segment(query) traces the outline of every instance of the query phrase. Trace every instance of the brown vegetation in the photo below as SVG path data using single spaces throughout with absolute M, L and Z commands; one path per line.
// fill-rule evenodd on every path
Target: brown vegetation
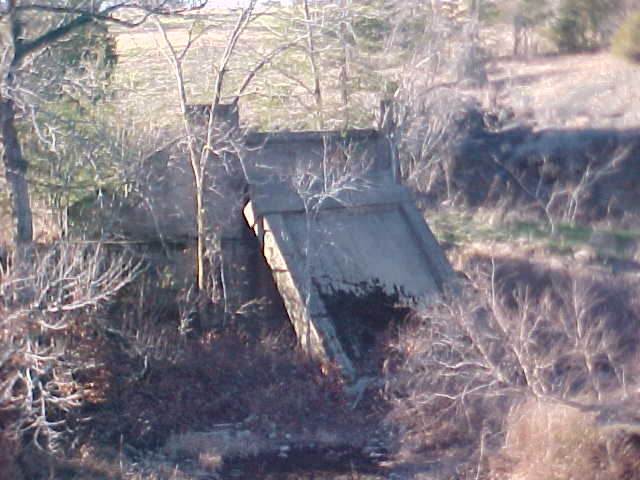
M 398 427 L 398 449 L 403 458 L 414 461 L 420 457 L 442 462 L 447 458 L 458 458 L 457 469 L 473 471 L 482 476 L 505 475 L 499 478 L 574 478 L 570 472 L 580 469 L 582 478 L 635 478 L 624 475 L 637 474 L 637 426 L 634 411 L 638 405 L 637 389 L 638 325 L 640 306 L 633 293 L 638 287 L 638 280 L 615 277 L 578 268 L 560 268 L 516 258 L 492 258 L 473 256 L 466 260 L 464 270 L 472 279 L 463 295 L 419 311 L 401 332 L 387 374 L 387 391 L 392 407 L 389 420 Z M 626 419 L 623 426 L 604 421 L 613 416 Z M 536 462 L 547 463 L 544 470 Z M 555 476 L 544 476 L 553 469 Z
M 254 433 L 261 432 L 264 439 L 277 430 L 311 436 L 315 430 L 333 431 L 348 423 L 346 401 L 338 376 L 325 372 L 294 348 L 293 333 L 285 325 L 268 330 L 261 326 L 260 311 L 238 316 L 222 330 L 197 325 L 198 310 L 192 297 L 176 298 L 141 273 L 141 265 L 124 256 L 98 248 L 62 245 L 48 247 L 32 279 L 16 279 L 10 274 L 0 278 L 2 318 L 0 337 L 3 355 L 0 359 L 2 446 L 15 446 L 1 450 L 0 477 L 13 478 L 13 461 L 28 479 L 65 466 L 66 460 L 80 462 L 75 468 L 87 469 L 88 461 L 82 452 L 118 445 L 141 452 L 163 446 L 171 435 L 202 431 L 221 423 L 245 423 Z M 27 283 L 32 301 L 26 306 L 17 300 Z M 71 455 L 50 458 L 49 455 L 71 450 Z M 222 315 L 211 309 L 209 316 Z
M 597 425 L 595 413 L 557 402 L 552 402 L 534 398 L 523 402 L 511 411 L 507 420 L 507 432 L 504 444 L 499 455 L 491 460 L 491 469 L 496 479 L 549 480 L 566 480 L 576 478 L 592 480 L 619 479 L 631 480 L 640 478 L 640 437 L 637 430 L 630 432 L 620 429 L 606 429 Z
M 36 209 L 35 241 L 46 244 L 29 275 L 18 278 L 6 259 L 9 229 L 0 231 L 0 478 L 189 478 L 192 466 L 214 475 L 222 456 L 269 451 L 283 437 L 322 445 L 365 438 L 386 409 L 398 446 L 397 461 L 451 463 L 460 476 L 500 479 L 635 479 L 639 476 L 638 379 L 640 301 L 638 273 L 615 274 L 595 266 L 575 265 L 570 258 L 548 262 L 549 250 L 518 253 L 515 245 L 482 247 L 474 253 L 450 241 L 451 258 L 466 281 L 460 294 L 415 312 L 398 331 L 385 332 L 375 343 L 372 364 L 385 364 L 385 404 L 378 395 L 376 380 L 349 399 L 341 379 L 300 354 L 284 317 L 266 327 L 260 312 L 249 308 L 229 321 L 219 305 L 195 296 L 177 273 L 152 272 L 137 258 L 98 248 L 54 244 L 58 233 Z M 326 126 L 369 125 L 377 95 L 395 99 L 402 176 L 425 205 L 453 206 L 499 219 L 495 226 L 532 220 L 556 240 L 559 226 L 604 225 L 624 231 L 640 228 L 638 159 L 639 91 L 638 69 L 604 53 L 531 59 L 487 58 L 471 27 L 433 15 L 418 41 L 409 37 L 415 24 L 413 2 L 396 2 L 394 9 L 405 21 L 390 26 L 377 15 L 370 18 L 374 29 L 392 27 L 404 53 L 383 42 L 361 53 L 343 31 L 332 30 L 318 47 L 320 67 L 311 80 L 307 54 L 299 48 L 272 62 L 246 95 L 248 117 L 255 124 L 277 128 L 308 126 L 327 114 Z M 113 77 L 108 105 L 119 113 L 116 123 L 175 130 L 172 79 L 149 29 L 118 34 L 120 66 Z M 221 32 L 206 31 L 184 63 L 191 103 L 207 97 L 216 72 L 208 67 L 212 49 L 222 49 Z M 228 72 L 234 82 L 265 57 L 265 28 L 276 32 L 289 20 L 265 15 L 265 26 L 249 29 Z M 167 35 L 176 46 L 185 45 L 187 21 L 168 22 Z M 131 171 L 144 170 L 158 158 L 144 153 L 123 155 L 122 164 L 147 159 Z M 226 191 L 214 203 L 226 216 L 230 197 Z M 1 222 L 8 225 L 9 201 L 0 197 Z M 589 242 L 617 242 L 606 234 Z M 170 459 L 150 466 L 156 454 Z M 151 136 L 166 141 L 166 132 L 158 130 Z M 291 41 L 277 34 L 270 42 Z M 637 239 L 630 246 L 638 259 Z

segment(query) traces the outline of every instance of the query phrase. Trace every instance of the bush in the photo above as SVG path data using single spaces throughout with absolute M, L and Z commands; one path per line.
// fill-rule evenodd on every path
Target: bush
M 400 458 L 415 461 L 429 452 L 439 459 L 444 455 L 462 458 L 460 468 L 488 470 L 487 462 L 505 441 L 504 431 L 513 429 L 510 445 L 524 436 L 517 431 L 527 426 L 508 417 L 508 411 L 529 412 L 526 407 L 517 408 L 530 398 L 561 405 L 539 413 L 565 422 L 542 439 L 561 463 L 563 454 L 559 449 L 572 448 L 575 425 L 580 424 L 582 409 L 589 411 L 592 419 L 609 409 L 618 413 L 617 403 L 636 383 L 640 306 L 631 293 L 637 287 L 613 277 L 595 278 L 589 271 L 554 269 L 524 261 L 509 259 L 490 261 L 477 257 L 469 262 L 467 273 L 474 279 L 463 296 L 422 309 L 400 332 L 394 355 L 387 363 L 386 391 L 391 405 L 389 421 L 398 428 L 398 447 Z M 587 479 L 627 477 L 607 477 L 602 473 L 627 468 L 621 464 L 601 466 L 591 463 L 596 472 Z M 593 439 L 585 438 L 584 451 L 593 448 L 600 452 L 603 436 L 595 432 Z M 526 452 L 515 453 L 512 449 L 507 455 L 515 464 L 528 457 Z M 508 478 L 580 478 L 576 477 L 521 477 L 517 475 Z M 577 413 L 563 406 L 579 406 Z M 574 464 L 566 460 L 563 468 Z M 612 427 L 612 434 L 621 432 Z
M 591 48 L 590 42 L 588 42 L 584 24 L 583 24 L 573 15 L 570 13 L 562 16 L 555 22 L 552 28 L 552 38 L 559 51 L 565 53 L 575 53 L 585 51 Z
M 57 451 L 62 447 L 76 428 L 82 423 L 79 413 L 90 391 L 78 378 L 83 372 L 91 368 L 92 358 L 81 358 L 76 354 L 83 349 L 90 351 L 95 347 L 99 314 L 104 306 L 141 273 L 141 265 L 124 255 L 108 255 L 99 247 L 83 247 L 61 244 L 50 248 L 36 259 L 36 267 L 28 278 L 18 278 L 11 271 L 0 279 L 0 412 L 0 430 L 9 438 L 31 443 L 42 450 Z
M 551 38 L 561 53 L 575 53 L 593 50 L 602 46 L 608 39 L 609 26 L 612 15 L 617 9 L 618 0 L 564 0 L 560 7 L 557 17 L 551 28 Z
M 614 35 L 612 41 L 612 45 L 611 49 L 614 54 L 618 55 L 640 64 L 640 10 L 627 17 L 620 26 Z
M 510 413 L 507 424 L 507 436 L 501 457 L 492 463 L 492 470 L 496 478 L 531 480 L 567 480 L 577 478 L 585 480 L 600 480 L 619 479 L 632 480 L 640 478 L 640 444 L 635 436 L 621 435 L 609 429 L 598 427 L 594 412 L 590 412 L 562 403 L 528 399 Z

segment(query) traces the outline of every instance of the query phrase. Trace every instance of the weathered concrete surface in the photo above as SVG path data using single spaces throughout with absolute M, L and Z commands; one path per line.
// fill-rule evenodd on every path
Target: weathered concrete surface
M 387 137 L 381 132 L 371 129 L 362 129 L 343 132 L 325 131 L 259 133 L 250 133 L 245 140 L 245 148 L 241 156 L 243 161 L 246 176 L 250 184 L 261 184 L 270 181 L 280 183 L 305 173 L 333 176 L 340 175 L 356 175 L 374 182 L 382 182 L 395 181 L 397 168 L 394 151 Z
M 260 241 L 264 254 L 303 348 L 323 358 L 336 362 L 347 376 L 356 377 L 372 345 L 372 334 L 366 330 L 389 320 L 383 317 L 394 309 L 394 304 L 405 305 L 437 298 L 454 276 L 442 251 L 404 187 L 395 183 L 390 153 L 375 131 L 357 133 L 356 139 L 362 144 L 345 143 L 345 136 L 338 138 L 316 132 L 290 136 L 290 141 L 265 140 L 255 151 L 245 157 L 245 168 L 248 172 L 250 201 L 245 208 L 245 217 Z M 354 168 L 344 168 L 344 161 L 351 162 Z
M 404 187 L 397 184 L 397 161 L 389 137 L 390 129 L 382 121 L 381 130 L 353 130 L 345 132 L 290 132 L 242 134 L 237 128 L 237 109 L 233 105 L 221 109 L 217 125 L 227 132 L 225 139 L 238 148 L 208 160 L 206 168 L 205 215 L 210 237 L 220 239 L 220 265 L 212 265 L 224 291 L 225 311 L 228 317 L 238 316 L 244 305 L 257 298 L 265 298 L 277 309 L 281 308 L 281 296 L 303 348 L 327 360 L 336 362 L 347 376 L 355 376 L 361 371 L 375 340 L 375 333 L 382 330 L 399 311 L 395 306 L 424 300 L 437 296 L 452 277 L 452 272 L 442 252 Z M 144 204 L 136 205 L 127 216 L 121 214 L 127 205 L 117 210 L 120 223 L 110 226 L 115 238 L 158 239 L 163 247 L 170 242 L 191 245 L 195 238 L 195 213 L 193 177 L 183 144 L 175 144 L 150 156 L 145 167 Z M 196 133 L 202 138 L 210 110 L 208 106 L 190 107 L 189 114 L 203 120 Z M 259 241 L 247 236 L 241 210 L 248 198 L 245 214 Z M 260 246 L 271 271 L 264 266 Z M 275 293 L 270 275 L 274 278 L 279 294 Z

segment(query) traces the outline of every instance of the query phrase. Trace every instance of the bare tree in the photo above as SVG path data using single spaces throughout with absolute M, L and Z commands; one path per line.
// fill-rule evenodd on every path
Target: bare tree
M 141 265 L 125 255 L 111 255 L 100 246 L 84 246 L 59 244 L 37 258 L 37 266 L 28 279 L 14 274 L 0 278 L 0 401 L 0 408 L 14 412 L 14 422 L 3 426 L 4 432 L 27 438 L 39 448 L 55 451 L 73 427 L 84 400 L 84 392 L 76 377 L 77 371 L 93 367 L 70 354 L 68 349 L 76 331 L 88 328 L 87 316 L 95 320 L 95 313 L 135 279 L 143 270 Z M 28 282 L 33 292 L 31 302 L 26 304 L 18 298 L 23 282 Z
M 268 83 L 270 88 L 263 88 L 264 95 L 278 98 L 282 91 L 288 93 L 279 100 L 291 110 L 302 107 L 304 120 L 319 129 L 324 128 L 325 104 L 323 82 L 325 66 L 322 53 L 325 49 L 323 32 L 322 17 L 323 8 L 304 0 L 288 9 L 272 14 L 267 15 L 261 25 L 267 29 L 269 41 L 272 45 L 292 44 L 295 48 L 280 62 L 275 61 L 270 66 L 270 73 Z M 278 86 L 274 90 L 273 85 Z
M 229 35 L 224 49 L 215 68 L 216 73 L 212 87 L 211 106 L 207 112 L 206 125 L 204 129 L 197 124 L 203 122 L 203 117 L 194 115 L 189 110 L 183 70 L 183 61 L 198 38 L 190 28 L 186 45 L 179 52 L 172 44 L 160 19 L 156 17 L 154 22 L 162 35 L 165 55 L 172 67 L 174 73 L 189 157 L 190 165 L 194 180 L 197 242 L 196 264 L 197 268 L 197 284 L 200 291 L 205 291 L 206 279 L 204 269 L 207 231 L 204 196 L 207 188 L 228 190 L 233 177 L 238 175 L 239 165 L 228 164 L 229 154 L 236 151 L 233 137 L 235 133 L 237 117 L 237 98 L 245 90 L 256 73 L 268 60 L 268 55 L 251 71 L 238 90 L 238 95 L 231 105 L 221 105 L 223 84 L 241 35 L 254 18 L 256 0 L 252 0 L 246 8 L 242 9 L 234 27 Z M 227 174 L 217 180 L 207 175 L 211 170 L 211 163 L 215 158 Z M 236 121 L 226 122 L 221 112 L 223 107 L 229 110 L 228 115 L 236 117 Z M 221 190 L 218 197 L 237 198 L 238 192 L 225 191 L 225 196 Z
M 227 74 L 230 70 L 233 57 L 237 54 L 238 43 L 242 35 L 256 16 L 254 12 L 257 1 L 252 0 L 240 13 L 214 69 L 215 73 L 211 96 L 211 103 L 204 110 L 206 117 L 195 115 L 189 109 L 183 63 L 187 55 L 203 31 L 197 34 L 190 28 L 186 45 L 180 51 L 171 43 L 166 29 L 159 18 L 154 19 L 163 39 L 163 51 L 173 70 L 182 114 L 182 120 L 191 169 L 194 179 L 197 240 L 197 286 L 203 292 L 206 286 L 205 259 L 207 244 L 207 233 L 212 225 L 207 225 L 207 209 L 220 227 L 228 227 L 234 217 L 229 215 L 229 210 L 240 212 L 242 197 L 242 186 L 245 180 L 239 150 L 236 141 L 238 114 L 238 99 L 244 94 L 258 73 L 278 55 L 301 41 L 301 37 L 281 44 L 259 58 L 252 67 L 245 72 L 244 78 L 234 90 L 233 100 L 228 104 L 223 104 L 223 87 L 228 83 Z M 218 203 L 218 205 L 205 205 L 206 192 L 212 192 L 214 197 L 209 203 Z
M 301 1 L 291 8 L 266 15 L 260 25 L 266 29 L 268 41 L 276 45 L 296 42 L 295 47 L 279 60 L 270 65 L 267 85 L 260 89 L 260 95 L 265 97 L 265 102 L 280 104 L 289 111 L 284 125 L 296 128 L 307 127 L 318 129 L 348 128 L 354 125 L 370 126 L 378 100 L 374 95 L 384 88 L 380 64 L 388 62 L 389 56 L 383 58 L 383 40 L 379 31 L 386 29 L 385 14 L 376 2 L 361 3 L 342 0 L 336 4 L 321 2 Z
M 513 31 L 513 55 L 528 57 L 535 52 L 536 48 L 534 38 L 535 28 L 544 22 L 550 14 L 546 1 L 521 0 L 505 7 L 512 23 Z
M 485 467 L 486 446 L 493 450 L 501 444 L 509 408 L 529 398 L 605 417 L 630 395 L 637 381 L 633 374 L 635 370 L 637 325 L 628 318 L 637 318 L 637 307 L 627 292 L 630 285 L 624 280 L 611 277 L 599 278 L 584 269 L 539 270 L 543 265 L 497 258 L 474 270 L 467 270 L 471 278 L 464 296 L 437 303 L 416 313 L 415 317 L 401 330 L 396 352 L 388 361 L 387 393 L 393 406 L 390 419 L 401 427 L 401 448 L 405 454 L 445 445 L 447 449 L 460 448 L 464 453 L 462 462 L 473 469 Z
M 24 101 L 22 89 L 24 73 L 29 71 L 34 57 L 48 48 L 55 48 L 59 42 L 80 28 L 92 22 L 108 22 L 128 26 L 140 25 L 152 13 L 164 14 L 174 11 L 167 0 L 131 2 L 116 2 L 97 1 L 88 3 L 73 0 L 54 2 L 29 2 L 21 0 L 8 0 L 0 5 L 0 19 L 2 23 L 2 62 L 0 66 L 0 129 L 2 133 L 3 157 L 6 178 L 11 196 L 16 264 L 28 264 L 32 254 L 33 230 L 31 204 L 27 177 L 28 161 L 24 156 L 23 147 L 16 128 L 20 105 Z M 135 9 L 139 15 L 131 21 L 117 14 L 125 8 Z
M 425 88 L 420 85 L 407 84 L 403 84 L 396 99 L 397 125 L 401 154 L 400 171 L 402 178 L 412 189 L 428 194 L 444 194 L 444 198 L 449 199 L 453 198 L 452 178 L 453 158 L 450 150 L 457 137 L 455 119 L 461 106 L 454 97 L 454 93 L 448 88 Z
M 304 16 L 307 32 L 307 53 L 311 69 L 313 81 L 313 94 L 316 107 L 317 122 L 318 128 L 323 128 L 324 123 L 323 118 L 323 107 L 322 92 L 320 82 L 320 73 L 318 63 L 316 48 L 316 43 L 314 27 L 309 7 L 309 4 L 308 0 L 303 0 Z

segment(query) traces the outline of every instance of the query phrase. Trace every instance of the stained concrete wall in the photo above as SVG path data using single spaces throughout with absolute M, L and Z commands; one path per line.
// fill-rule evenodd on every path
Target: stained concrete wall
M 279 183 L 290 182 L 291 178 L 309 172 L 320 175 L 328 171 L 356 174 L 371 181 L 380 182 L 396 182 L 396 158 L 391 144 L 387 136 L 377 130 L 369 129 L 362 130 L 334 131 L 283 132 L 267 133 L 251 133 L 246 137 L 245 146 L 241 155 L 249 184 L 259 184 L 271 181 Z
M 415 206 L 407 189 L 396 183 L 392 151 L 382 134 L 376 131 L 356 131 L 345 135 L 338 132 L 287 133 L 274 138 L 265 135 L 250 137 L 247 143 L 249 151 L 244 157 L 245 169 L 248 173 L 250 201 L 245 209 L 245 217 L 257 235 L 301 344 L 307 351 L 338 364 L 347 377 L 360 375 L 371 345 L 365 328 L 354 328 L 355 324 L 368 322 L 367 315 L 383 316 L 393 309 L 394 303 L 407 305 L 431 301 L 439 296 L 453 279 L 453 273 L 440 247 Z M 384 298 L 379 313 L 368 310 L 366 304 Z M 378 318 L 383 323 L 390 319 Z
M 360 373 L 371 348 L 371 332 L 389 320 L 398 305 L 424 302 L 436 298 L 454 277 L 442 251 L 412 201 L 409 192 L 398 183 L 396 156 L 387 131 L 353 130 L 345 132 L 300 132 L 254 133 L 234 139 L 241 147 L 237 154 L 217 157 L 207 166 L 206 205 L 207 223 L 222 240 L 221 276 L 224 288 L 227 314 L 232 315 L 247 301 L 260 296 L 268 296 L 272 280 L 264 275 L 265 259 L 302 346 L 308 351 L 341 367 L 346 376 L 355 377 Z M 152 207 L 152 222 L 131 222 L 147 234 L 191 240 L 195 237 L 195 221 L 193 181 L 185 151 L 177 146 L 149 158 L 148 204 Z M 237 124 L 237 110 L 228 108 L 221 122 L 221 127 L 234 129 Z M 248 197 L 244 215 L 259 242 L 247 238 L 242 216 L 242 206 Z M 189 112 L 207 121 L 208 107 L 195 106 Z

